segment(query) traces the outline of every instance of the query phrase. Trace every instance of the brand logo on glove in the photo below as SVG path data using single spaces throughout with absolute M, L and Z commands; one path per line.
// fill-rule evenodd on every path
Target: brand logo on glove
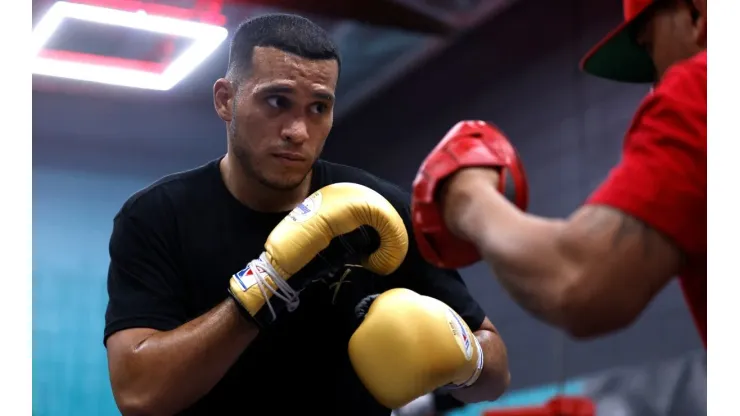
M 322 195 L 320 191 L 316 191 L 297 206 L 287 215 L 293 221 L 298 223 L 303 222 L 313 217 L 320 207 L 322 200 Z
M 250 287 L 256 284 L 256 280 L 253 271 L 249 265 L 246 268 L 236 273 L 234 276 L 236 280 L 241 287 L 244 292 Z M 265 270 L 257 266 L 258 273 L 265 273 Z
M 473 350 L 472 343 L 465 325 L 460 319 L 456 313 L 450 309 L 448 311 L 448 321 L 453 334 L 467 361 L 469 361 L 472 357 Z

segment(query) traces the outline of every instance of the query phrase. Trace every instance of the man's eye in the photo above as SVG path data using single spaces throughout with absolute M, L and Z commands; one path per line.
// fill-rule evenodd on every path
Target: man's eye
M 316 114 L 323 114 L 328 108 L 327 104 L 321 103 L 316 103 L 311 106 L 311 112 L 315 113 Z
M 272 107 L 283 109 L 281 108 L 286 108 L 289 104 L 288 100 L 284 97 L 280 96 L 271 96 L 266 99 L 267 104 Z

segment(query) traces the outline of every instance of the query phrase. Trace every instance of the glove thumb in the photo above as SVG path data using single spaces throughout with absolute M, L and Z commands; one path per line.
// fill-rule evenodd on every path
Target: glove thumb
M 359 301 L 355 307 L 355 315 L 357 319 L 361 322 L 363 321 L 366 314 L 372 304 L 379 295 L 380 294 L 373 294 L 366 297 Z
M 368 226 L 362 226 L 349 233 L 339 236 L 332 240 L 328 247 L 318 254 L 325 264 L 331 267 L 339 267 L 348 263 L 356 264 L 360 263 L 380 247 L 380 236 L 376 230 Z
M 361 226 L 355 230 L 339 237 L 340 240 L 345 250 L 361 257 L 366 257 L 379 249 L 381 241 L 379 233 L 374 228 L 367 226 Z

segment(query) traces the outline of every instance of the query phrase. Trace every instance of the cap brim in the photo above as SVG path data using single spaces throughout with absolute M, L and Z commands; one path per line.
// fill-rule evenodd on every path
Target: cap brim
M 634 19 L 623 23 L 609 34 L 585 55 L 581 62 L 581 69 L 586 72 L 595 76 L 622 82 L 639 83 L 654 83 L 656 79 L 656 71 L 651 58 L 647 51 L 635 42 L 633 34 Z

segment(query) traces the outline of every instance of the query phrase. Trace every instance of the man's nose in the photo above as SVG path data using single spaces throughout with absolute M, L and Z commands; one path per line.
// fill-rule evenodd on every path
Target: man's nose
M 298 144 L 305 142 L 309 139 L 307 124 L 304 119 L 295 119 L 286 126 L 283 131 L 283 138 L 288 141 Z

